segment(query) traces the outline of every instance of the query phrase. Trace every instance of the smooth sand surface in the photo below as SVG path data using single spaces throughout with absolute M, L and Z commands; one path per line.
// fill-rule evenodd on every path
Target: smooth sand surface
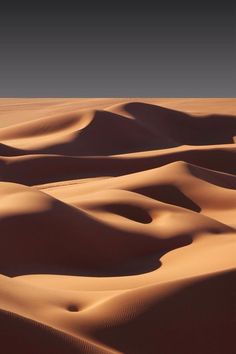
M 131 353 L 136 354 L 234 354 L 236 349 L 235 333 L 236 307 L 236 157 L 235 153 L 236 125 L 236 99 L 119 99 L 0 99 L 0 274 L 0 347 L 3 354 Z

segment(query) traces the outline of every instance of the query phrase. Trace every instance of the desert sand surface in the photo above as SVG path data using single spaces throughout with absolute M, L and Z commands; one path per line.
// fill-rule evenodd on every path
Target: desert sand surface
M 236 286 L 235 278 L 236 262 L 236 99 L 128 99 L 43 99 L 0 99 L 0 238 L 0 351 L 4 354 L 62 354 L 89 353 L 166 354 L 235 354 Z

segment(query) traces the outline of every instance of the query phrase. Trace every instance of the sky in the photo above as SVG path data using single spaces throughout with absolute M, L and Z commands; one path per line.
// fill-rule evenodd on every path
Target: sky
M 233 2 L 193 1 L 165 1 L 119 2 L 86 1 L 73 3 L 69 2 L 44 4 L 40 2 L 32 2 L 26 6 L 23 1 L 13 5 L 5 1 L 0 8 L 0 97 L 235 97 L 236 89 L 236 37 L 235 24 L 236 6 Z

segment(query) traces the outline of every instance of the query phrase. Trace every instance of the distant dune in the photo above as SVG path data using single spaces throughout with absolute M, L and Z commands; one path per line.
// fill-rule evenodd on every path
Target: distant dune
M 0 341 L 2 354 L 68 354 L 72 353 L 179 354 L 233 354 L 236 349 L 235 333 L 236 313 L 236 272 L 236 99 L 121 99 L 0 99 L 0 283 Z

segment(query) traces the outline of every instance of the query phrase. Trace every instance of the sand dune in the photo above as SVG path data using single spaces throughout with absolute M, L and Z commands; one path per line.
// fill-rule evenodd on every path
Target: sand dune
M 235 149 L 236 125 L 236 99 L 0 99 L 0 226 L 1 236 L 0 259 L 0 340 L 3 353 L 48 354 L 80 353 L 233 354 L 236 348 L 235 336 L 236 202 L 236 162 Z

